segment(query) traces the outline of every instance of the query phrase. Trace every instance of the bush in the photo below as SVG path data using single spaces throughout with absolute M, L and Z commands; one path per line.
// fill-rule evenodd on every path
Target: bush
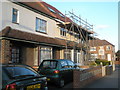
M 91 62 L 89 66 L 96 66 L 98 65 L 94 62 Z
M 97 59 L 95 62 L 97 65 L 100 65 L 102 61 L 103 66 L 108 65 L 110 65 L 110 61 Z

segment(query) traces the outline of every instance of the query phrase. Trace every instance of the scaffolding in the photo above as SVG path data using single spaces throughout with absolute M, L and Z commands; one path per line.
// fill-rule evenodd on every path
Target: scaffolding
M 80 44 L 80 51 L 84 51 L 85 52 L 84 55 L 85 55 L 84 60 L 84 64 L 88 64 L 88 60 L 90 59 L 90 52 L 89 54 L 90 46 L 89 48 L 90 44 L 89 46 L 89 41 L 91 37 L 90 38 L 90 34 L 93 34 L 93 25 L 90 24 L 86 21 L 88 20 L 83 20 L 81 17 L 74 14 L 72 10 L 72 12 L 69 11 L 67 14 L 65 11 L 65 24 L 64 25 L 66 26 L 64 26 L 68 33 L 71 34 L 72 33 L 74 37 L 74 40 L 73 41 L 78 43 L 79 46 Z M 68 40 L 67 36 L 66 39 L 66 43 L 70 43 Z M 71 22 L 69 22 L 68 23 L 67 18 L 70 18 Z M 75 36 L 78 36 L 79 39 L 76 41 Z M 66 52 L 68 49 L 68 45 L 66 45 Z M 73 48 L 75 51 L 76 48 L 74 44 Z M 71 35 L 70 37 L 70 42 L 71 40 Z

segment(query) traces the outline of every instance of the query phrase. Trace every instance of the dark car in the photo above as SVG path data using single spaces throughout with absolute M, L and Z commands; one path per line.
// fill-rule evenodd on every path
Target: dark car
M 51 60 L 43 60 L 43 61 L 39 67 L 38 72 L 43 75 L 46 75 L 48 82 L 53 82 L 58 85 L 60 86 L 58 87 L 63 87 L 64 86 L 66 82 L 71 82 L 73 79 L 73 70 L 77 68 L 76 67 L 74 63 L 75 62 L 73 62 L 70 60 L 61 59 L 53 60 L 49 59 Z
M 34 69 L 27 65 L 23 65 L 9 64 L 0 65 L 2 66 L 2 90 L 45 90 L 49 89 L 47 87 L 47 81 L 45 76 L 41 75 L 38 74 Z

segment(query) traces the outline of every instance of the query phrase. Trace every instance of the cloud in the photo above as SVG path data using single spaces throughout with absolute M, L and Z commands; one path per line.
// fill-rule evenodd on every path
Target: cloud
M 95 28 L 98 29 L 106 29 L 111 27 L 108 25 L 96 25 Z

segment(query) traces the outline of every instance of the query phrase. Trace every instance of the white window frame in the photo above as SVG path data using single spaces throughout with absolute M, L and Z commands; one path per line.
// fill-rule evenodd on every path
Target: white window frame
M 39 18 L 37 16 L 36 18 L 36 32 L 47 33 L 47 21 Z M 43 26 L 43 24 L 44 24 L 44 25 Z
M 66 37 L 67 31 L 66 29 L 62 28 L 60 28 L 60 35 Z
M 51 12 L 56 13 L 56 11 L 49 7 L 48 8 Z
M 98 58 L 98 54 L 91 54 L 92 59 L 93 58 L 97 58 L 96 59 Z
M 14 23 L 18 24 L 19 22 L 19 10 L 15 8 L 12 8 L 12 23 Z M 14 14 L 15 16 L 14 11 L 14 10 L 18 11 L 16 13 L 16 20 L 15 22 L 13 18 L 15 18 Z
M 105 53 L 104 49 L 99 49 L 99 55 L 104 55 Z
M 44 59 L 53 59 L 53 48 L 52 47 L 40 46 L 39 49 L 39 65 L 43 60 Z M 41 56 L 43 52 L 47 55 L 49 52 L 50 57 L 49 58 L 47 57 L 44 56 L 46 55 L 42 56 Z
M 106 46 L 106 50 L 111 50 L 111 47 L 110 46 Z
M 96 47 L 90 47 L 90 51 L 96 51 Z

